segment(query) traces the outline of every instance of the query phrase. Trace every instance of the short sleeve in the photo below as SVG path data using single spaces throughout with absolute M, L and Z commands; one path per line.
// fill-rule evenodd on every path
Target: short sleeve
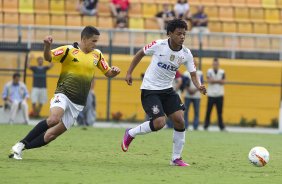
M 104 74 L 106 74 L 111 68 L 109 66 L 102 53 L 100 53 L 100 59 L 97 64 L 97 69 L 98 67 L 100 71 Z
M 67 48 L 69 47 L 67 46 L 62 46 L 60 47 L 59 47 L 55 49 L 51 50 L 52 63 L 53 62 L 60 62 L 62 61 L 64 56 L 65 56 Z
M 50 69 L 50 67 L 48 66 L 44 66 L 44 70 L 46 71 Z
M 154 41 L 150 43 L 143 47 L 144 54 L 147 55 L 154 55 L 154 54 L 158 49 L 158 44 L 159 46 L 158 42 L 160 41 Z
M 30 66 L 29 69 L 34 72 L 36 69 L 36 67 L 34 66 Z
M 186 59 L 185 63 L 187 70 L 187 71 L 191 72 L 195 72 L 196 71 L 196 67 L 194 61 L 193 56 L 190 50 L 187 50 L 186 56 L 185 60 Z

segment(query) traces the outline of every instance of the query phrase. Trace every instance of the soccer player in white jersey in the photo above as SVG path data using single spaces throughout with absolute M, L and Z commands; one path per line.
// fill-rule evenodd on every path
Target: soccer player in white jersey
M 126 75 L 126 81 L 128 85 L 132 85 L 132 72 L 137 65 L 145 55 L 151 55 L 152 59 L 150 64 L 145 73 L 141 89 L 142 90 L 141 97 L 142 104 L 145 111 L 149 117 L 149 121 L 143 123 L 134 128 L 126 130 L 123 139 L 121 146 L 123 151 L 126 152 L 131 142 L 136 136 L 145 134 L 162 129 L 166 125 L 165 115 L 169 117 L 173 122 L 174 126 L 173 141 L 173 150 L 171 162 L 171 165 L 180 166 L 190 166 L 182 160 L 181 155 L 185 141 L 185 131 L 183 111 L 185 108 L 179 97 L 173 89 L 172 85 L 177 69 L 183 64 L 185 65 L 190 73 L 192 81 L 202 94 L 206 94 L 206 90 L 205 86 L 201 85 L 196 76 L 196 68 L 193 61 L 193 57 L 189 49 L 186 48 L 183 44 L 186 36 L 187 24 L 182 19 L 174 19 L 167 24 L 167 31 L 168 39 L 154 41 L 138 51 L 134 57 Z

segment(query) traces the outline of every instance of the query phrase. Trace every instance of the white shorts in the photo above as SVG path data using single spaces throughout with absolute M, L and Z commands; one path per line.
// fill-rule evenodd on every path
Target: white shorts
M 31 100 L 32 98 L 32 103 L 38 103 L 43 104 L 47 102 L 47 89 L 45 88 L 40 88 L 34 87 L 33 89 L 32 87 Z
M 53 98 L 51 99 L 50 104 L 50 109 L 54 107 L 60 107 L 65 110 L 63 117 L 62 116 L 62 121 L 66 128 L 69 129 L 71 128 L 77 118 L 78 114 L 83 110 L 84 106 L 76 104 L 70 101 L 68 97 L 65 95 L 61 93 L 57 93 L 59 94 L 55 94 Z

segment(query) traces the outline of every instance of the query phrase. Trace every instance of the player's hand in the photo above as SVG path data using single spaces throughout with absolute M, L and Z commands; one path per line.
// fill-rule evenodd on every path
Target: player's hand
M 128 85 L 132 85 L 132 75 L 129 73 L 128 72 L 125 78 L 125 82 L 126 81 Z
M 51 35 L 49 35 L 45 37 L 44 42 L 45 45 L 49 45 L 50 47 L 51 43 L 52 45 L 53 39 Z
M 205 86 L 203 85 L 202 84 L 199 88 L 199 90 L 202 94 L 206 95 L 207 91 Z
M 120 72 L 120 69 L 118 67 L 114 66 L 112 66 L 111 69 L 112 77 L 113 77 L 117 76 Z

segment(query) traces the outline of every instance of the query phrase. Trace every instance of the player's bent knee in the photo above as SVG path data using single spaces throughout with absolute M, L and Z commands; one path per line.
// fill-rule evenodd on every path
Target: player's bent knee
M 179 119 L 178 121 L 174 121 L 174 127 L 177 129 L 185 129 L 185 124 L 184 120 Z
M 47 143 L 48 143 L 56 139 L 58 136 L 54 134 L 46 133 L 44 137 L 44 141 Z
M 60 122 L 60 118 L 56 116 L 51 116 L 47 119 L 47 123 L 49 127 L 52 127 L 56 125 Z
M 163 128 L 166 124 L 165 117 L 160 117 L 158 118 L 154 120 L 153 119 L 153 123 L 155 131 L 157 131 Z

